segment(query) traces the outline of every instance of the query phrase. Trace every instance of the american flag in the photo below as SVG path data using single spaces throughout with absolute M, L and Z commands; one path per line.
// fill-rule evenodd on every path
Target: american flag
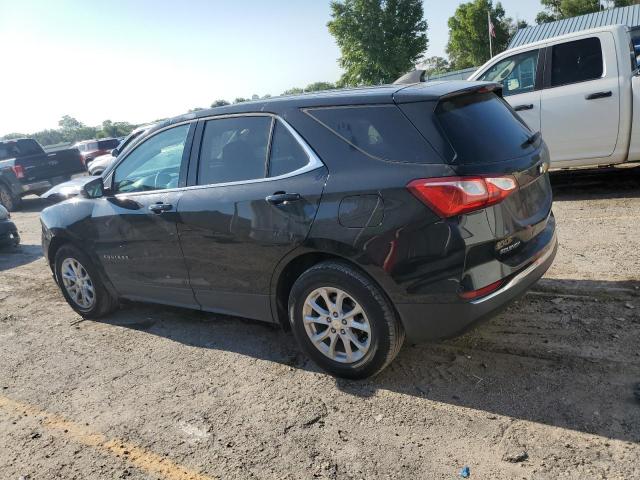
M 489 16 L 488 21 L 489 35 L 494 38 L 496 37 L 495 27 L 490 18 Z

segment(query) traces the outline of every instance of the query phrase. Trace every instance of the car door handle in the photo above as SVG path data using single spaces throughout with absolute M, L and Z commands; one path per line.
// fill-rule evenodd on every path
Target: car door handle
M 276 205 L 278 205 L 286 203 L 300 200 L 302 198 L 300 194 L 296 193 L 277 192 L 273 194 L 266 197 L 265 200 L 269 203 Z
M 607 98 L 612 96 L 612 91 L 605 91 L 601 92 L 598 92 L 590 94 L 586 96 L 586 100 L 591 100 L 603 98 Z
M 522 104 L 524 105 L 519 105 L 513 108 L 516 111 L 530 110 L 534 108 L 534 105 L 532 104 Z
M 148 209 L 153 212 L 159 214 L 163 212 L 169 211 L 173 208 L 173 204 L 161 203 L 163 202 L 159 202 L 149 206 Z

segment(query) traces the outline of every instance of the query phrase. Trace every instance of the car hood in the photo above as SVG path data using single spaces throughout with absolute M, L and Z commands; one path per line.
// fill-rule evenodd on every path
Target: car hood
M 78 196 L 83 186 L 90 181 L 96 178 L 96 176 L 82 176 L 57 185 L 52 188 L 41 195 L 40 196 L 41 198 L 59 201 Z

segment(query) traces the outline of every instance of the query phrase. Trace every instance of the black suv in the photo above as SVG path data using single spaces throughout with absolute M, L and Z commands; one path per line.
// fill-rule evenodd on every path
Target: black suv
M 99 178 L 88 178 L 79 198 L 46 208 L 42 213 L 43 247 L 56 280 L 72 309 L 91 319 L 111 312 L 121 299 L 154 302 L 252 318 L 290 326 L 303 350 L 323 368 L 338 376 L 362 378 L 379 372 L 396 356 L 406 336 L 412 342 L 451 336 L 506 305 L 539 279 L 552 263 L 557 248 L 546 145 L 500 97 L 500 86 L 481 82 L 446 82 L 345 90 L 271 99 L 195 112 L 155 126 Z

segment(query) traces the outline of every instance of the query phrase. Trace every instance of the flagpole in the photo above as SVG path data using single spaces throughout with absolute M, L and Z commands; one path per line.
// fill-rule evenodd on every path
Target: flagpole
M 490 50 L 490 58 L 494 57 L 493 56 L 492 51 L 492 42 L 491 27 L 491 23 L 490 12 L 489 10 L 487 11 L 488 25 L 489 42 Z

